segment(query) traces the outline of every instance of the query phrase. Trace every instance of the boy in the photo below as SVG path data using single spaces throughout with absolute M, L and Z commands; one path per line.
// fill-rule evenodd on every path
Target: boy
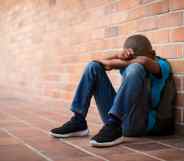
M 149 108 L 158 105 L 162 89 L 164 88 L 165 82 L 169 75 L 170 71 L 170 67 L 167 61 L 156 56 L 149 40 L 144 35 L 133 35 L 126 40 L 124 46 L 124 51 L 120 54 L 116 54 L 105 59 L 99 60 L 95 60 L 89 63 L 86 68 L 79 83 L 78 87 L 71 106 L 71 110 L 74 114 L 70 121 L 66 122 L 63 126 L 50 130 L 50 135 L 57 137 L 86 136 L 89 132 L 86 120 L 86 117 L 90 103 L 91 97 L 94 96 L 100 115 L 104 123 L 104 125 L 97 135 L 94 136 L 90 141 L 90 145 L 99 147 L 112 146 L 121 143 L 123 140 L 123 136 L 139 136 L 146 135 L 148 123 L 148 114 Z M 120 72 L 123 77 L 123 80 L 117 92 L 114 89 L 105 71 L 106 70 L 111 70 L 113 69 L 120 69 Z M 160 80 L 161 83 L 155 85 L 157 93 L 150 96 L 152 83 L 154 86 L 154 80 Z

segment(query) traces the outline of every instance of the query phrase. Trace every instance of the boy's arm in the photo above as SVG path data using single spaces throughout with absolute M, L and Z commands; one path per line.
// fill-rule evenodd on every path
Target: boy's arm
M 133 50 L 130 48 L 128 49 L 124 49 L 122 52 L 114 54 L 103 59 L 106 60 L 120 59 L 123 60 L 128 60 L 133 58 L 133 54 L 134 54 Z
M 129 61 L 127 61 L 119 59 L 113 59 L 111 60 L 94 60 L 97 62 L 101 63 L 103 65 L 106 70 L 119 69 L 127 66 L 128 64 L 129 66 Z
M 128 64 L 129 66 L 129 59 L 130 61 L 133 57 L 133 53 L 134 54 L 132 49 L 124 49 L 121 53 L 115 54 L 108 57 L 101 59 L 99 59 L 93 60 L 102 64 L 106 70 L 117 69 L 119 69 L 127 66 Z
M 130 63 L 139 63 L 143 65 L 144 65 L 144 66 L 146 69 L 147 70 L 153 74 L 158 77 L 161 77 L 161 71 L 160 66 L 155 60 L 145 56 L 138 56 L 134 59 L 130 60 Z

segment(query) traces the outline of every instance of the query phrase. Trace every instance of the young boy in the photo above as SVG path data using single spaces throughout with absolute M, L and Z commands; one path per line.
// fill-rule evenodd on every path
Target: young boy
M 90 143 L 93 146 L 100 146 L 100 147 L 116 145 L 123 141 L 123 136 L 139 136 L 146 135 L 147 132 L 149 107 L 157 106 L 160 100 L 161 91 L 164 87 L 165 81 L 168 77 L 170 72 L 170 67 L 167 61 L 156 56 L 149 40 L 144 35 L 133 35 L 126 40 L 124 46 L 124 51 L 120 54 L 116 54 L 103 60 L 95 60 L 89 63 L 86 68 L 79 83 L 78 87 L 71 106 L 71 111 L 75 114 L 72 118 L 62 126 L 51 130 L 50 133 L 52 136 L 59 137 L 86 136 L 89 132 L 86 120 L 86 117 L 92 96 L 94 96 L 100 115 L 104 123 L 104 125 L 97 135 L 91 138 Z M 123 80 L 117 92 L 114 89 L 105 71 L 113 69 L 120 69 L 120 72 L 123 77 Z M 157 93 L 150 96 L 151 90 L 151 84 L 154 84 L 154 80 L 158 80 L 159 79 L 161 83 L 156 84 L 155 86 Z

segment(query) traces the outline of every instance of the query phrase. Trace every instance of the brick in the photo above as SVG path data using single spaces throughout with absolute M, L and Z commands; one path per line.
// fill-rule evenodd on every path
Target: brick
M 125 37 L 130 34 L 135 33 L 138 29 L 136 21 L 130 21 L 132 22 L 125 23 L 121 25 L 120 25 L 119 29 L 120 27 L 119 31 L 119 35 L 123 35 L 121 36 Z
M 103 39 L 104 37 L 104 28 L 100 28 L 100 29 L 93 30 L 91 33 L 91 39 L 94 40 L 99 39 Z
M 152 30 L 157 28 L 157 23 L 156 19 L 157 21 L 156 17 L 152 17 L 152 18 L 141 19 L 137 21 L 138 31 L 143 31 Z
M 177 26 L 182 25 L 182 20 L 183 16 L 182 14 L 184 13 L 180 12 L 175 12 L 177 13 L 169 13 L 162 15 L 159 16 L 157 20 L 158 22 L 157 21 L 158 25 L 158 28 L 169 27 L 173 26 Z
M 165 13 L 169 11 L 169 0 L 165 0 L 155 3 L 149 5 L 144 8 L 144 15 L 146 16 L 150 16 L 160 14 Z
M 168 43 L 169 41 L 169 31 L 167 30 L 161 30 L 159 31 L 155 31 L 145 32 L 145 35 L 149 38 L 152 43 L 153 44 Z
M 119 30 L 118 26 L 114 26 L 110 27 L 106 27 L 105 30 L 105 36 L 103 37 L 113 37 L 118 36 L 119 32 Z
M 176 109 L 175 112 L 176 123 L 182 123 L 183 121 L 183 110 L 181 109 Z
M 173 10 L 183 9 L 184 7 L 184 1 L 182 0 L 170 0 L 170 9 Z
M 184 27 L 179 27 L 181 28 L 177 28 L 172 30 L 171 29 L 170 36 L 171 41 L 184 41 Z
M 56 0 L 49 0 L 49 5 L 51 6 L 55 6 L 56 4 Z
M 92 1 L 88 0 L 84 1 L 81 2 L 83 6 L 87 9 L 93 8 L 104 5 L 105 4 L 109 1 L 107 0 L 100 0 L 102 1 L 96 0 Z M 69 2 L 70 5 L 73 5 L 71 4 L 73 3 Z
M 154 47 L 158 55 L 159 55 L 165 58 L 181 58 L 183 55 L 183 45 L 178 45 L 172 44 L 174 45 L 170 45 L 156 46 Z
M 176 105 L 179 106 L 184 106 L 184 94 L 179 93 L 177 94 Z
M 134 8 L 138 6 L 139 6 L 139 1 L 135 0 L 129 0 L 128 2 L 127 0 L 125 4 L 125 1 L 119 1 L 117 5 L 118 5 L 118 7 L 119 11 L 123 11 L 129 9 Z
M 170 61 L 170 62 L 172 66 L 173 71 L 176 73 L 184 73 L 184 67 L 183 69 L 184 65 L 184 60 L 177 60 L 175 61 Z
M 126 19 L 131 20 L 137 19 L 144 16 L 145 15 L 145 11 L 144 11 L 143 7 L 141 8 L 142 7 L 134 9 L 132 11 L 128 13 L 128 18 Z
M 104 7 L 104 13 L 105 15 L 109 15 L 115 13 L 119 11 L 117 3 L 112 3 Z
M 111 23 L 114 24 L 118 24 L 126 21 L 128 17 L 128 13 L 126 12 L 118 12 L 114 14 L 113 13 L 110 17 L 109 15 L 110 23 L 111 25 Z
M 183 89 L 183 85 L 184 81 L 183 83 L 184 78 L 182 77 L 181 77 L 177 76 L 179 77 L 175 76 L 174 79 L 175 79 L 176 87 L 178 91 L 182 91 Z
M 150 4 L 145 6 L 141 6 L 135 9 L 130 12 L 129 13 L 129 17 L 128 17 L 130 20 L 135 19 L 142 17 L 153 16 L 153 15 L 157 15 L 165 13 L 169 11 L 169 0 L 165 0 L 161 1 L 153 3 Z
M 143 4 L 155 1 L 153 0 L 140 0 L 140 3 Z

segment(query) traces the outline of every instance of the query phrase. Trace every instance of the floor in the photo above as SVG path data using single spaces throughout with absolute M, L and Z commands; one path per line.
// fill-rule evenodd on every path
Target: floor
M 64 122 L 70 118 L 71 114 L 68 108 L 64 104 L 59 106 L 51 104 L 35 104 L 23 102 L 23 101 L 10 98 L 2 98 L 0 101 L 0 161 L 184 161 L 184 136 L 174 136 L 160 137 L 148 138 L 144 137 L 138 138 L 125 138 L 124 143 L 114 147 L 106 148 L 94 148 L 89 145 L 89 138 L 96 133 L 101 126 L 100 120 L 94 108 L 91 108 L 88 118 L 88 124 L 91 132 L 89 137 L 80 138 L 58 139 L 53 138 L 48 135 L 48 131 L 52 128 L 59 126 Z

